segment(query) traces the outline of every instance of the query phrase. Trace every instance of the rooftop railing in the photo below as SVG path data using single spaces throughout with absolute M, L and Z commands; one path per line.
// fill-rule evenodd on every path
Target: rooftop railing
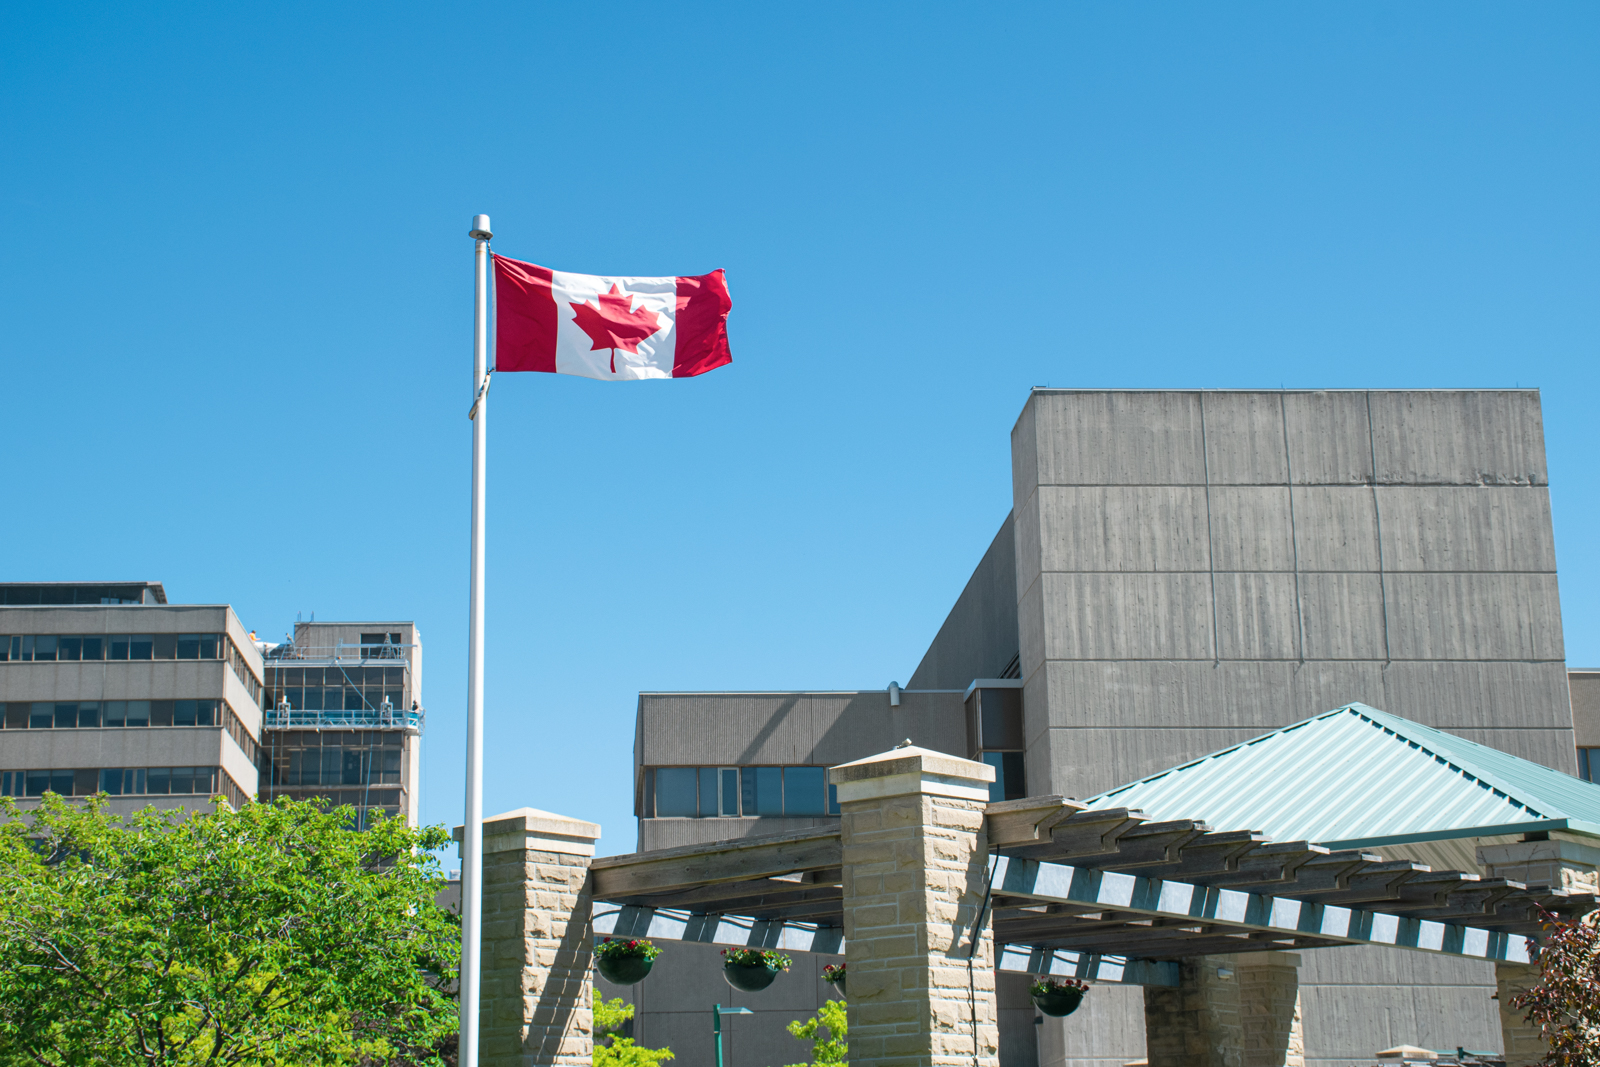
M 265 661 L 274 665 L 289 662 L 332 664 L 361 664 L 377 662 L 388 662 L 409 666 L 410 650 L 418 646 L 411 644 L 342 644 L 330 646 L 300 646 L 287 642 L 267 648 L 263 655 Z

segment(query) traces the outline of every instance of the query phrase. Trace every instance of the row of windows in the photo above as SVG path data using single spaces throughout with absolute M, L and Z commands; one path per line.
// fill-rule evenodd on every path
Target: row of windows
M 396 789 L 347 789 L 339 790 L 317 789 L 286 789 L 280 788 L 272 791 L 273 795 L 288 795 L 294 799 L 319 801 L 325 809 L 342 806 L 352 806 L 358 808 L 385 808 L 393 815 L 400 804 L 400 791 Z M 264 790 L 263 801 L 268 798 Z
M 170 634 L 97 635 L 15 635 L 0 638 L 0 662 L 133 660 L 218 659 L 224 635 L 210 634 Z
M 839 813 L 835 788 L 826 784 L 826 768 L 818 766 L 764 767 L 661 767 L 645 769 L 645 817 L 812 817 Z
M 257 705 L 261 701 L 261 682 L 230 638 L 223 634 L 170 634 L 94 635 L 20 635 L 0 636 L 0 662 L 133 661 L 226 659 Z
M 40 729 L 179 727 L 224 727 L 253 764 L 259 756 L 256 741 L 226 702 L 218 700 L 166 700 L 152 701 L 39 702 L 0 704 L 0 727 L 7 730 Z
M 263 788 L 261 799 L 265 802 L 277 795 L 286 795 L 296 800 L 311 801 L 324 811 L 330 811 L 338 807 L 350 807 L 355 809 L 355 816 L 349 825 L 355 829 L 366 829 L 375 813 L 381 812 L 391 818 L 399 816 L 401 791 L 393 789 L 299 790 L 272 789 Z
M 406 671 L 404 667 L 269 667 L 266 671 L 266 686 L 275 691 L 283 687 L 357 685 L 355 686 L 399 688 L 403 687 Z
M 133 768 L 21 770 L 0 772 L 0 794 L 15 797 L 39 797 L 48 791 L 64 797 L 88 796 L 103 792 L 113 796 L 183 796 L 208 797 L 221 793 L 236 810 L 253 799 L 225 770 L 217 767 L 157 767 L 153 768 Z
M 220 770 L 215 767 L 165 767 L 155 768 L 64 769 L 0 771 L 0 794 L 18 797 L 39 797 L 48 791 L 63 796 L 85 796 L 103 792 L 113 796 L 130 795 L 163 795 L 214 794 Z
M 258 707 L 262 707 L 262 683 L 231 639 L 223 635 L 223 653 L 236 677 L 245 688 L 252 700 Z
M 11 703 L 5 706 L 4 729 L 47 729 L 170 726 L 219 726 L 226 711 L 231 713 L 224 702 L 213 700 L 145 701 L 63 702 Z
M 272 692 L 270 707 L 277 708 L 285 699 L 291 711 L 353 711 L 380 709 L 385 699 L 389 701 L 392 710 L 398 712 L 404 708 L 404 691 L 398 688 L 389 689 L 370 687 L 364 690 L 353 687 L 330 687 L 312 688 L 288 687 Z
M 293 786 L 312 786 L 390 784 L 400 784 L 402 753 L 399 749 L 378 749 L 322 747 L 289 750 L 262 769 L 268 773 L 272 785 Z

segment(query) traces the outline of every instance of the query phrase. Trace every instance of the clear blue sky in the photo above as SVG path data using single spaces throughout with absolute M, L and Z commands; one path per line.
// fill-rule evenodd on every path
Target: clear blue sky
M 247 625 L 279 636 L 301 611 L 321 618 L 415 618 L 426 640 L 423 816 L 453 822 L 462 810 L 470 386 L 471 214 L 491 213 L 499 252 L 577 272 L 662 275 L 728 270 L 734 364 L 697 380 L 623 384 L 522 374 L 495 386 L 490 469 L 487 811 L 531 805 L 602 822 L 606 852 L 633 848 L 629 766 L 637 690 L 876 687 L 907 678 L 1009 507 L 1009 431 L 1030 387 L 1541 387 L 1569 659 L 1600 666 L 1596 386 L 1600 9 L 1585 4 L 495 5 L 280 5 L 9 5 L 0 15 L 0 341 L 3 345 L 3 579 L 159 578 L 178 602 L 231 602 Z

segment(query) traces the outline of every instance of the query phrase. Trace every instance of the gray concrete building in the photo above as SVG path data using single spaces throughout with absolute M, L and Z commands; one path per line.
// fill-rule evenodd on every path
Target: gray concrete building
M 1211 392 L 1034 389 L 1012 431 L 1012 509 L 903 690 L 787 693 L 641 693 L 634 751 L 641 850 L 797 829 L 836 817 L 819 769 L 882 751 L 903 739 L 996 766 L 995 798 L 1056 793 L 1083 799 L 1356 700 L 1571 774 L 1600 742 L 1600 674 L 1565 669 L 1539 397 L 1535 390 Z M 1308 953 L 1300 974 L 1308 1062 L 1324 1067 L 1371 1062 L 1376 1050 L 1404 1043 L 1436 1048 L 1500 1048 L 1493 969 L 1483 962 L 1420 960 L 1402 950 L 1351 948 Z M 1115 1066 L 1144 1056 L 1143 1000 L 1138 989 L 1102 986 L 1066 1021 L 1037 1017 L 1021 983 L 1001 975 L 1002 1060 L 1008 1067 Z M 677 944 L 645 983 L 619 992 L 639 1004 L 634 1037 L 695 1055 L 709 1003 L 729 1000 L 709 948 Z M 815 973 L 827 959 L 808 958 L 765 993 L 741 1001 L 759 1012 L 734 1039 L 742 1062 L 791 1063 L 801 1051 L 780 1025 L 810 1012 L 826 993 Z
M 159 582 L 0 584 L 0 792 L 31 808 L 47 790 L 69 797 L 108 792 L 110 809 L 123 814 L 146 806 L 201 808 L 217 793 L 239 806 L 256 793 L 262 659 L 232 610 L 227 605 L 172 605 Z
M 263 801 L 280 795 L 352 806 L 363 825 L 370 810 L 403 816 L 412 826 L 418 822 L 421 735 L 426 718 L 421 699 L 422 648 L 418 629 L 411 621 L 372 621 L 368 622 L 297 622 L 291 637 L 279 644 L 264 644 L 266 690 L 260 796 Z

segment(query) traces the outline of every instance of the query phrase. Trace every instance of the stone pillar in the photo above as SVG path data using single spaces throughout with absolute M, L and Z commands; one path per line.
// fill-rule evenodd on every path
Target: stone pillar
M 527 807 L 483 820 L 483 921 L 480 1054 L 482 1067 L 589 1067 L 592 1057 L 591 965 L 592 961 L 591 902 L 588 872 L 600 826 Z M 454 837 L 460 842 L 463 828 L 457 826 Z
M 986 764 L 908 746 L 829 770 L 842 811 L 844 919 L 848 984 L 850 1061 L 854 1067 L 998 1067 L 998 1034 L 993 947 L 988 918 L 969 962 L 973 932 L 984 898 L 989 862 L 984 812 L 995 771 Z
M 1539 967 L 1530 965 L 1499 963 L 1495 967 L 1497 983 L 1496 995 L 1502 1034 L 1504 1056 L 1507 1064 L 1535 1064 L 1541 1062 L 1550 1050 L 1543 1038 L 1540 1028 L 1525 1021 L 1526 1011 L 1512 1007 L 1514 997 L 1538 983 L 1540 974 Z
M 1243 1067 L 1306 1067 L 1298 980 L 1299 954 L 1273 951 L 1234 955 L 1239 992 L 1243 1045 Z
M 1180 961 L 1179 987 L 1145 987 L 1146 1046 L 1149 1067 L 1304 1067 L 1305 1059 L 1298 985 L 1299 955 L 1280 951 L 1191 958 Z
M 1577 841 L 1549 838 L 1478 847 L 1475 855 L 1486 877 L 1511 879 L 1532 886 L 1547 886 L 1579 892 L 1600 892 L 1600 849 Z M 1512 998 L 1537 983 L 1540 971 L 1534 965 L 1496 963 L 1497 997 L 1504 1052 L 1508 1064 L 1537 1063 L 1549 1052 L 1538 1027 L 1526 1023 L 1524 1011 L 1511 1007 Z

